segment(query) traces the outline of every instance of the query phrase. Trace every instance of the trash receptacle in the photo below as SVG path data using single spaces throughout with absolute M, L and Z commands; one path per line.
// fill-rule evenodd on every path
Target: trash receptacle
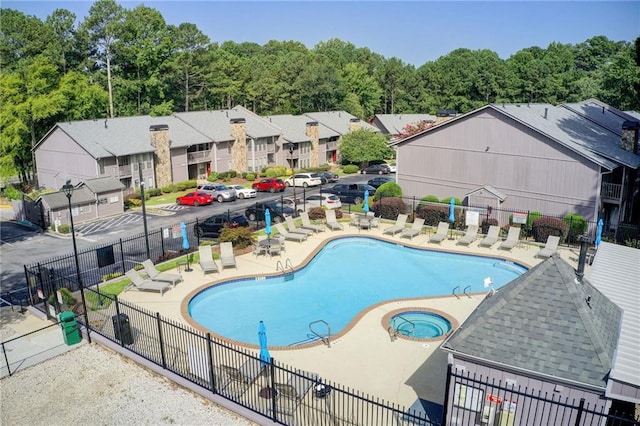
M 81 342 L 81 337 L 79 328 L 76 319 L 76 315 L 71 311 L 67 311 L 59 313 L 59 319 L 65 343 L 70 346 Z
M 124 314 L 113 315 L 112 319 L 115 336 L 115 339 L 121 341 L 123 344 L 128 345 L 133 343 L 133 338 L 129 321 L 128 315 Z

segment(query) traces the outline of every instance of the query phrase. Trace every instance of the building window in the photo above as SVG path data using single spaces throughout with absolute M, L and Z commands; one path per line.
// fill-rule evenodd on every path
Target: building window
M 456 382 L 455 386 L 453 402 L 455 406 L 461 407 L 472 411 L 479 412 L 481 409 L 484 396 L 484 392 L 482 389 L 469 386 Z

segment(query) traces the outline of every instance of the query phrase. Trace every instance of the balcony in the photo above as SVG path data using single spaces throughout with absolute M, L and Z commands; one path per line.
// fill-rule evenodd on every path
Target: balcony
M 132 175 L 132 166 L 130 165 L 122 165 L 118 166 L 118 176 L 121 177 L 131 177 Z
M 607 202 L 621 203 L 621 193 L 622 185 L 620 184 L 606 183 L 602 183 L 601 190 L 601 197 L 602 201 Z
M 187 154 L 187 158 L 188 164 L 193 164 L 210 161 L 210 158 L 211 150 L 206 150 L 204 151 L 188 152 Z

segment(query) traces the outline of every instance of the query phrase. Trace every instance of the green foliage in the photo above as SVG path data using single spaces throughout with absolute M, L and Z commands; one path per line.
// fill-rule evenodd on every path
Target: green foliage
M 22 192 L 17 189 L 13 186 L 10 185 L 6 187 L 4 191 L 4 195 L 7 199 L 12 200 L 22 200 L 22 196 L 23 196 Z
M 373 200 L 376 201 L 383 198 L 390 197 L 402 197 L 402 189 L 397 183 L 393 182 L 386 182 L 377 188 L 374 197 L 373 195 Z
M 563 221 L 569 226 L 569 231 L 570 241 L 576 241 L 578 236 L 582 235 L 586 232 L 588 224 L 584 217 L 578 214 L 573 213 L 569 213 L 563 217 Z
M 438 203 L 440 202 L 438 197 L 434 195 L 428 195 L 421 198 L 419 203 L 418 206 L 425 205 L 423 204 L 430 203 Z
M 563 221 L 559 219 L 548 217 L 542 217 L 533 221 L 532 226 L 532 230 L 533 236 L 536 242 L 546 242 L 549 235 L 559 236 L 561 241 L 565 240 L 569 231 L 569 226 Z
M 283 166 L 274 166 L 276 167 L 271 167 L 267 168 L 264 172 L 264 176 L 270 178 L 276 178 L 281 177 L 286 175 L 287 171 L 287 169 Z
M 430 226 L 438 226 L 439 222 L 447 222 L 449 215 L 449 206 L 440 204 L 436 205 L 430 204 L 425 204 L 416 206 L 415 215 L 425 219 L 425 225 Z
M 212 182 L 214 182 L 218 180 L 219 176 L 217 172 L 212 172 L 208 175 L 207 180 L 207 181 Z
M 246 173 L 245 175 L 245 179 L 248 181 L 254 181 L 256 179 L 256 175 L 253 173 Z
M 190 180 L 186 181 L 175 183 L 178 189 L 178 192 L 187 190 L 192 189 L 197 187 L 197 181 L 195 180 Z
M 355 163 L 364 164 L 368 162 L 384 158 L 388 151 L 388 146 L 385 137 L 378 133 L 375 133 L 366 129 L 357 129 L 342 136 L 339 145 L 340 153 L 345 160 Z
M 387 198 L 383 198 L 378 201 L 374 202 L 374 203 L 371 209 L 377 216 L 386 219 L 396 220 L 399 214 L 406 214 L 407 210 L 407 207 L 402 198 L 389 197 Z
M 497 226 L 499 223 L 497 219 L 493 218 L 485 218 L 481 223 L 481 233 L 486 235 L 488 233 L 490 226 Z
M 225 226 L 221 231 L 218 240 L 220 242 L 232 242 L 232 245 L 236 248 L 245 248 L 253 243 L 253 230 L 249 227 L 242 227 L 242 226 L 233 228 Z
M 168 184 L 170 185 L 163 186 L 161 189 L 162 193 L 167 194 L 171 193 L 178 192 L 178 186 L 175 184 Z
M 457 207 L 458 206 L 462 205 L 462 202 L 459 198 L 453 197 L 446 197 L 441 200 L 440 201 L 440 202 L 445 204 L 449 204 L 451 199 L 452 198 L 454 199 L 454 203 Z
M 533 222 L 544 215 L 541 212 L 537 211 L 533 211 L 528 213 L 526 227 L 527 231 L 530 231 L 532 227 Z
M 159 188 L 148 188 L 145 192 L 145 198 L 148 198 L 146 197 L 148 193 L 149 198 L 150 197 L 158 196 L 162 194 L 162 190 Z
M 63 302 L 67 307 L 72 308 L 76 305 L 76 300 L 71 292 L 68 288 L 62 287 L 58 289 L 62 297 Z M 50 305 L 55 305 L 57 298 L 57 294 L 55 292 L 49 295 L 48 301 Z
M 343 167 L 343 173 L 347 174 L 351 174 L 358 173 L 360 169 L 357 165 L 354 165 L 350 164 Z
M 637 240 L 640 239 L 640 227 L 637 225 L 629 223 L 620 223 L 617 229 L 617 233 L 616 237 L 617 241 Z
M 58 233 L 65 234 L 69 234 L 70 232 L 70 225 L 68 224 L 62 224 L 58 226 Z M 52 230 L 56 231 L 55 230 L 55 224 L 52 224 L 51 226 Z
M 640 249 L 640 239 L 628 239 L 624 241 L 626 246 L 638 249 Z

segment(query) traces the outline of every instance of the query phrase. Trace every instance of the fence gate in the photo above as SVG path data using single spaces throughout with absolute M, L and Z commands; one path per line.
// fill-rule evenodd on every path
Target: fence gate
M 44 231 L 48 226 L 47 222 L 45 219 L 44 208 L 42 204 L 41 200 L 34 201 L 30 197 L 23 193 L 23 207 L 24 211 L 25 219 L 26 220 L 40 227 Z

